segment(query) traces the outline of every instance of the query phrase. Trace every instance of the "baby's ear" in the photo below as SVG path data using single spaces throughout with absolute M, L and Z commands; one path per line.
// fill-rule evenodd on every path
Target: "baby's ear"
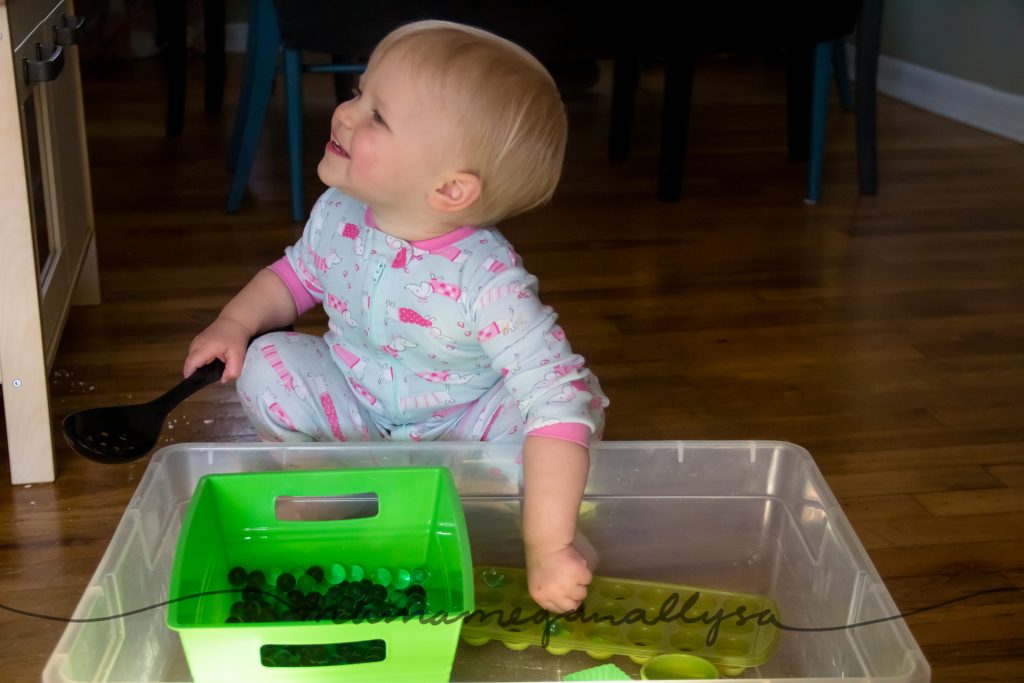
M 480 179 L 477 175 L 469 172 L 456 172 L 446 177 L 444 182 L 433 190 L 428 197 L 428 203 L 433 210 L 449 213 L 459 212 L 469 208 L 480 198 L 482 187 Z

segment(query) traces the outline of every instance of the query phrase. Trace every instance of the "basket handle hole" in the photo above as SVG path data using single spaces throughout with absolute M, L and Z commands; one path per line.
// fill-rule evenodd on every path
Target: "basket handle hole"
M 376 517 L 379 512 L 379 499 L 376 493 L 369 492 L 339 496 L 316 496 L 310 497 L 280 496 L 275 499 L 275 515 L 278 521 L 335 521 L 360 519 Z
M 286 645 L 268 644 L 259 648 L 263 666 L 270 668 L 290 667 L 295 668 L 344 665 L 379 662 L 386 658 L 386 645 L 384 640 L 377 639 L 364 641 L 303 645 Z

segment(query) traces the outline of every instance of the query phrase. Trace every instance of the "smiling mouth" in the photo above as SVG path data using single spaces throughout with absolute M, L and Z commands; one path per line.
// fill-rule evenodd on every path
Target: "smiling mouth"
M 345 149 L 341 147 L 338 143 L 331 139 L 328 144 L 328 148 L 336 154 L 344 158 L 350 158 L 349 155 Z

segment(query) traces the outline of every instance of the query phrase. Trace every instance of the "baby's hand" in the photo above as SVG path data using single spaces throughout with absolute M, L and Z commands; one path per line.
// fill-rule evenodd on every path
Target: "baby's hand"
M 553 613 L 569 612 L 576 609 L 586 597 L 587 589 L 593 577 L 592 569 L 596 564 L 597 556 L 588 540 L 578 533 L 573 544 L 554 549 L 527 549 L 527 575 L 528 585 L 531 596 L 539 606 Z
M 183 373 L 185 377 L 190 376 L 195 370 L 217 358 L 226 364 L 221 383 L 235 379 L 240 375 L 246 351 L 250 338 L 250 333 L 242 324 L 228 318 L 218 318 L 192 341 L 184 364 Z

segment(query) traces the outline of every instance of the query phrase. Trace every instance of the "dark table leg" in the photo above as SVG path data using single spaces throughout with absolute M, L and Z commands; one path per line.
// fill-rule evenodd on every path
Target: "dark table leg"
M 186 3 L 182 0 L 158 0 L 156 7 L 159 39 L 164 45 L 164 57 L 167 81 L 166 131 L 168 136 L 177 137 L 182 134 L 184 117 L 186 86 Z
M 814 45 L 791 45 L 786 56 L 787 122 L 788 146 L 790 161 L 807 161 L 809 154 L 811 74 Z
M 630 143 L 636 92 L 639 80 L 640 65 L 638 56 L 617 56 L 614 61 L 613 84 L 613 91 L 609 137 L 609 159 L 613 162 L 625 161 L 629 156 Z
M 857 32 L 855 103 L 856 131 L 860 193 L 874 196 L 877 192 L 876 87 L 883 0 L 864 0 Z
M 683 174 L 687 142 L 696 54 L 687 51 L 670 54 L 666 59 L 658 193 L 658 199 L 670 202 L 677 201 L 682 197 Z
M 206 52 L 205 59 L 205 106 L 207 111 L 215 113 L 220 111 L 223 99 L 225 76 L 225 0 L 204 0 L 204 35 Z

